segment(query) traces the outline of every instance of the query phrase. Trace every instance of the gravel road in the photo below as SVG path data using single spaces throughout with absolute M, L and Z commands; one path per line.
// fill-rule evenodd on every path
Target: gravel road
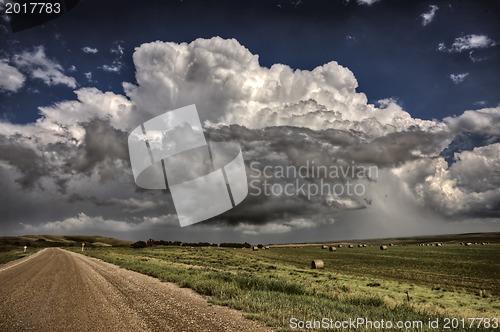
M 157 279 L 124 269 L 102 261 L 56 248 L 50 248 L 21 260 L 0 266 L 0 331 L 107 331 L 177 331 L 271 331 L 271 329 L 244 318 L 240 312 L 224 307 L 209 304 L 203 297 L 188 289 L 180 288 L 173 284 L 161 282 Z

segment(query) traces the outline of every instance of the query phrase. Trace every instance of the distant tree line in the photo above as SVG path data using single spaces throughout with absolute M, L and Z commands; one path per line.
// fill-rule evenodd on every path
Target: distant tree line
M 246 242 L 244 243 L 220 243 L 220 247 L 240 248 L 251 248 L 252 246 L 252 245 Z
M 247 242 L 243 243 L 220 243 L 220 244 L 205 242 L 195 242 L 193 243 L 177 241 L 173 241 L 157 240 L 149 239 L 146 241 L 138 241 L 130 245 L 133 248 L 145 248 L 149 246 L 174 246 L 197 247 L 218 247 L 243 248 L 250 248 L 253 246 Z

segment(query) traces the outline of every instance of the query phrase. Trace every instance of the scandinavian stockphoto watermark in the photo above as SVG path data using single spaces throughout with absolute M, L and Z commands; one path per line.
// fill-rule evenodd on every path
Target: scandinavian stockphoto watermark
M 139 187 L 146 189 L 169 189 L 171 193 L 180 224 L 183 227 L 211 218 L 231 209 L 243 201 L 248 193 L 248 183 L 242 153 L 239 145 L 233 142 L 210 142 L 205 137 L 195 104 L 185 107 L 170 111 L 149 120 L 132 131 L 128 138 L 128 144 L 134 180 Z
M 351 197 L 356 196 L 360 197 L 366 194 L 366 180 L 373 181 L 377 180 L 378 176 L 378 167 L 372 165 L 368 166 L 364 165 L 320 165 L 316 164 L 314 160 L 307 160 L 302 166 L 286 165 L 264 165 L 258 161 L 252 161 L 250 164 L 249 187 L 251 196 L 300 196 L 305 197 L 309 200 L 313 197 L 317 196 L 336 197 Z
M 480 329 L 489 330 L 489 329 L 496 330 L 499 326 L 499 318 L 493 318 L 484 317 L 468 318 L 448 317 L 438 318 L 430 317 L 426 320 L 387 320 L 383 319 L 375 320 L 365 317 L 355 317 L 347 319 L 337 319 L 326 317 L 303 320 L 292 316 L 289 321 L 289 327 L 293 330 L 309 330 L 323 329 L 340 331 L 341 330 L 355 331 L 360 330 L 381 331 L 424 330 L 422 329 L 431 330 L 449 331 L 458 330 L 476 330 Z
M 303 196 L 310 200 L 315 196 L 342 197 L 363 196 L 366 192 L 366 180 L 377 180 L 379 169 L 375 166 L 353 165 L 319 165 L 311 160 L 300 166 L 263 164 L 258 161 L 249 162 L 250 175 L 248 180 L 244 159 L 239 144 L 232 142 L 212 142 L 206 139 L 195 104 L 181 108 L 166 112 L 147 121 L 133 130 L 128 137 L 128 144 L 134 180 L 139 187 L 146 189 L 169 189 L 181 226 L 187 226 L 219 215 L 233 208 L 244 200 L 249 193 L 253 196 Z

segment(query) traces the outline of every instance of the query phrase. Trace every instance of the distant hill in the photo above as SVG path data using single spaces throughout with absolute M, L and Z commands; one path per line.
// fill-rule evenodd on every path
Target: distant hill
M 327 241 L 315 243 L 293 243 L 271 244 L 272 247 L 306 246 L 315 246 L 333 243 L 346 245 L 364 243 L 370 245 L 374 245 L 387 244 L 391 243 L 397 245 L 407 245 L 423 243 L 432 243 L 437 242 L 453 244 L 454 243 L 466 242 L 479 243 L 483 242 L 500 243 L 500 232 L 487 232 L 485 233 L 475 233 L 455 234 L 433 235 L 406 237 L 385 238 L 371 239 L 357 239 L 334 241 Z
M 0 237 L 0 247 L 6 248 L 20 246 L 43 247 L 75 246 L 81 246 L 82 242 L 88 247 L 97 247 L 120 246 L 130 246 L 133 242 L 119 239 L 99 236 L 68 236 L 46 235 L 25 235 L 23 236 L 6 236 Z

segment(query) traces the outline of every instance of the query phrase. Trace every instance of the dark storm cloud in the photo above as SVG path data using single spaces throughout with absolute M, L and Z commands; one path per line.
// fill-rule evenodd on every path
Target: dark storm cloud
M 93 170 L 98 167 L 101 180 L 107 180 L 113 178 L 116 172 L 115 160 L 121 160 L 128 163 L 129 159 L 127 143 L 127 133 L 123 132 L 112 127 L 108 121 L 95 119 L 87 123 L 81 124 L 85 131 L 85 136 L 83 144 L 79 153 L 74 159 L 70 161 L 72 168 L 78 172 L 90 175 Z
M 96 119 L 81 124 L 86 133 L 83 142 L 80 146 L 59 142 L 43 145 L 38 143 L 38 139 L 34 137 L 26 137 L 19 134 L 10 136 L 0 135 L 0 159 L 4 161 L 16 169 L 20 174 L 15 180 L 23 190 L 31 190 L 35 188 L 42 190 L 46 189 L 42 184 L 42 178 L 52 179 L 61 195 L 66 193 L 68 181 L 73 177 L 82 175 L 89 176 L 97 169 L 101 182 L 112 179 L 128 170 L 129 158 L 127 144 L 127 133 L 123 132 L 112 127 L 108 121 Z M 127 167 L 120 167 L 117 161 L 123 162 Z M 65 135 L 61 133 L 61 139 L 65 139 Z
M 361 165 L 367 167 L 390 168 L 397 167 L 407 162 L 437 156 L 448 143 L 452 136 L 445 132 L 434 133 L 430 132 L 414 131 L 391 133 L 368 142 L 358 133 L 341 130 L 316 130 L 288 126 L 251 129 L 237 125 L 207 129 L 208 137 L 212 140 L 234 140 L 240 143 L 245 157 L 250 185 L 252 180 L 258 178 L 257 184 L 251 185 L 249 190 L 259 188 L 259 193 L 263 193 L 262 183 L 264 176 L 257 177 L 251 162 L 259 161 L 255 168 L 262 172 L 263 167 L 287 167 L 292 166 L 296 168 L 306 166 L 307 171 L 298 177 L 299 184 L 316 184 L 325 183 L 329 185 L 340 184 L 344 185 L 355 178 L 351 172 L 337 177 L 314 176 L 314 166 L 331 166 L 347 169 L 352 166 Z M 299 193 L 291 196 L 281 195 L 266 196 L 249 194 L 245 201 L 234 209 L 210 221 L 210 223 L 228 223 L 234 225 L 242 223 L 261 225 L 278 220 L 292 220 L 298 218 L 307 218 L 320 224 L 325 223 L 342 211 L 367 208 L 374 197 L 369 196 L 351 197 L 328 197 L 328 195 L 315 195 L 308 197 Z M 297 180 L 294 174 L 290 176 L 265 179 L 269 185 L 278 185 L 283 186 Z M 371 179 L 367 177 L 362 179 L 377 182 L 377 178 Z
M 22 175 L 15 180 L 23 189 L 32 189 L 39 181 L 44 176 L 50 175 L 51 171 L 50 167 L 46 163 L 45 158 L 28 146 L 22 143 L 19 135 L 8 137 L 0 134 L 0 159 L 6 162 L 17 169 Z
M 314 130 L 303 127 L 282 126 L 276 127 L 267 127 L 259 129 L 250 129 L 240 125 L 220 126 L 217 129 L 207 128 L 206 131 L 210 139 L 216 141 L 237 140 L 245 148 L 249 150 L 256 148 L 253 143 L 261 141 L 271 145 L 273 149 L 278 150 L 285 149 L 287 145 L 296 145 L 303 147 L 322 144 L 326 143 L 332 146 L 348 146 L 356 144 L 360 142 L 360 134 L 342 130 L 331 129 L 321 130 Z
M 216 140 L 237 140 L 250 157 L 264 157 L 276 154 L 282 154 L 286 156 L 287 161 L 296 166 L 304 165 L 308 161 L 314 160 L 318 165 L 327 165 L 336 162 L 371 164 L 381 167 L 396 166 L 407 161 L 420 158 L 424 155 L 437 155 L 447 146 L 452 137 L 450 134 L 441 132 L 437 133 L 414 131 L 391 133 L 368 142 L 364 141 L 362 134 L 348 131 L 331 129 L 319 130 L 287 126 L 277 127 L 268 127 L 260 129 L 249 129 L 243 126 L 231 125 L 208 131 L 210 139 Z
M 353 146 L 349 149 L 340 153 L 340 156 L 357 163 L 367 163 L 376 165 L 380 167 L 392 167 L 400 165 L 408 161 L 421 158 L 422 154 L 427 155 L 436 155 L 440 153 L 444 147 L 448 145 L 447 143 L 452 137 L 446 133 L 433 133 L 417 131 L 415 132 L 404 132 L 392 133 L 382 137 L 377 138 L 368 143 L 364 143 Z
M 276 197 L 254 196 L 248 195 L 244 202 L 233 209 L 202 224 L 216 225 L 221 224 L 237 225 L 243 223 L 255 225 L 264 225 L 273 222 L 284 222 L 299 218 L 306 218 L 312 220 L 318 224 L 324 223 L 333 218 L 336 212 L 341 210 L 327 205 L 315 199 L 309 201 L 303 197 L 294 196 L 284 197 Z
M 284 221 L 302 218 L 312 219 L 316 223 L 325 223 L 332 219 L 334 214 L 344 208 L 334 201 L 328 202 L 325 196 L 314 195 L 309 197 L 301 192 L 289 196 L 285 195 L 274 195 L 268 196 L 264 194 L 264 181 L 271 185 L 279 185 L 294 184 L 305 185 L 318 183 L 319 179 L 312 176 L 311 165 L 324 166 L 339 165 L 335 149 L 345 149 L 360 143 L 359 135 L 346 131 L 329 129 L 325 130 L 314 130 L 288 126 L 251 129 L 238 125 L 231 125 L 207 129 L 207 136 L 214 141 L 235 140 L 241 145 L 246 162 L 250 193 L 242 204 L 220 216 L 212 219 L 208 224 L 217 224 L 221 223 L 235 225 L 243 223 L 261 225 L 280 220 Z M 303 174 L 289 174 L 285 177 L 265 178 L 261 173 L 260 177 L 256 174 L 254 168 L 262 170 L 265 166 L 279 167 L 305 167 Z M 341 183 L 346 179 L 340 178 L 322 178 L 329 183 Z M 361 199 L 356 203 L 351 203 L 356 208 L 363 208 L 365 201 Z M 249 166 L 258 161 L 258 166 Z
M 68 194 L 61 196 L 61 201 L 67 203 L 88 202 L 97 206 L 108 207 L 114 207 L 123 209 L 126 212 L 131 212 L 133 213 L 156 209 L 156 213 L 160 212 L 158 208 L 161 204 L 165 205 L 165 195 L 157 195 L 153 192 L 140 199 L 129 197 L 125 199 L 116 198 L 106 199 L 99 199 L 94 196 L 85 196 L 75 193 Z

